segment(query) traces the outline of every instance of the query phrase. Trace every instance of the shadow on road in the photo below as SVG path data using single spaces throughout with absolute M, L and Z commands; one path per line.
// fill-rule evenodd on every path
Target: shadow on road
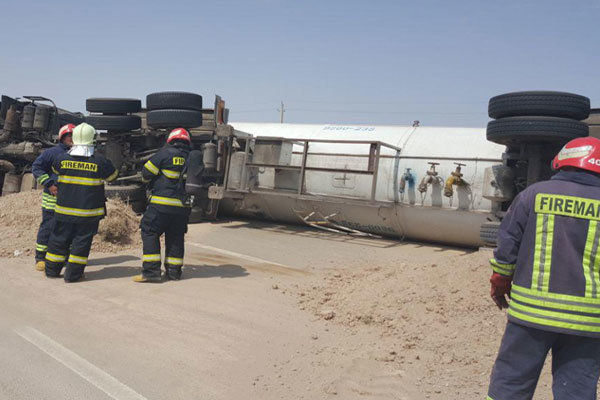
M 228 278 L 244 277 L 249 275 L 246 269 L 238 265 L 227 264 L 217 266 L 213 265 L 186 265 L 183 270 L 183 279 L 196 278 L 209 278 L 213 277 Z
M 88 281 L 108 279 L 112 279 L 130 277 L 134 276 L 140 273 L 141 269 L 140 267 L 133 267 L 116 266 L 112 267 L 105 267 L 99 270 L 91 271 L 86 270 L 85 275 L 85 280 Z
M 211 278 L 215 277 L 222 278 L 231 278 L 244 277 L 249 275 L 245 268 L 238 265 L 226 264 L 218 266 L 210 265 L 185 265 L 182 279 L 207 278 Z M 97 270 L 85 272 L 85 280 L 90 281 L 108 279 L 114 279 L 132 277 L 141 273 L 141 267 L 111 266 Z
M 124 263 L 130 261 L 139 260 L 140 258 L 135 256 L 127 255 L 122 255 L 118 256 L 113 256 L 101 258 L 91 258 L 87 265 L 89 266 L 93 266 L 112 265 Z

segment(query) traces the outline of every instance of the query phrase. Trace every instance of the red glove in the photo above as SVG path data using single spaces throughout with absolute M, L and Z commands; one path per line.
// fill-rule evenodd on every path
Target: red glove
M 498 273 L 494 272 L 490 278 L 491 288 L 491 296 L 493 300 L 500 310 L 504 308 L 508 308 L 508 302 L 505 295 L 510 298 L 511 285 L 512 277 L 505 276 Z

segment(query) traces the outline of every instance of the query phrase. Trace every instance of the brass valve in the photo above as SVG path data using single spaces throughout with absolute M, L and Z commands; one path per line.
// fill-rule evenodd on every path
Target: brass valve
M 466 164 L 458 163 L 455 162 L 456 167 L 455 171 L 452 172 L 450 177 L 446 180 L 444 190 L 444 196 L 449 197 L 453 197 L 453 185 L 462 186 L 468 186 L 468 184 L 463 178 L 463 174 L 461 171 L 461 167 L 466 166 Z

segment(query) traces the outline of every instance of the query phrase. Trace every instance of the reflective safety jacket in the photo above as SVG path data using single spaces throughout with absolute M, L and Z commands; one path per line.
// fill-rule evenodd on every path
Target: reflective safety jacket
M 109 160 L 96 153 L 90 157 L 64 155 L 55 161 L 53 165 L 53 171 L 57 175 L 59 188 L 54 216 L 58 220 L 73 223 L 81 223 L 96 222 L 105 216 L 105 202 L 104 181 L 110 182 L 117 177 L 118 172 Z
M 149 201 L 150 205 L 154 206 L 161 212 L 175 214 L 189 214 L 190 208 L 185 203 L 186 195 L 184 187 L 184 181 L 181 175 L 184 171 L 190 150 L 190 146 L 179 143 L 172 144 L 167 144 L 148 160 L 145 164 L 142 171 L 142 181 L 150 183 L 151 196 Z
M 560 171 L 550 180 L 534 184 L 518 195 L 501 224 L 498 235 L 498 246 L 491 261 L 494 272 L 513 277 L 513 282 L 508 317 L 512 322 L 545 330 L 600 338 L 600 257 L 599 253 L 600 235 L 600 177 L 584 172 L 574 172 Z
M 48 189 L 51 186 L 56 184 L 58 177 L 53 173 L 52 168 L 53 163 L 58 157 L 62 157 L 67 151 L 70 148 L 61 142 L 55 146 L 46 150 L 36 158 L 32 166 L 32 172 L 38 184 L 43 186 L 44 188 L 42 196 L 42 208 L 49 210 L 54 210 L 56 203 L 56 197 L 51 194 Z

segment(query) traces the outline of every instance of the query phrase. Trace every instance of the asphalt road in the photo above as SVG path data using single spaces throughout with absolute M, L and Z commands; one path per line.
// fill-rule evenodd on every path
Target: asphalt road
M 335 398 L 335 394 L 327 393 L 327 383 L 339 379 L 344 370 L 353 371 L 356 376 L 345 380 L 354 382 L 373 368 L 370 364 L 358 370 L 356 358 L 350 350 L 333 356 L 323 350 L 343 345 L 345 349 L 360 348 L 365 338 L 354 338 L 317 320 L 299 307 L 294 296 L 286 295 L 282 287 L 292 287 L 318 270 L 363 260 L 366 264 L 376 258 L 389 261 L 399 256 L 410 257 L 396 241 L 355 239 L 299 228 L 247 222 L 225 223 L 191 225 L 186 240 L 186 266 L 183 280 L 158 284 L 134 284 L 130 278 L 139 273 L 141 251 L 116 254 L 92 254 L 84 282 L 66 284 L 60 279 L 48 279 L 33 269 L 33 261 L 25 258 L 0 259 L 3 275 L 0 284 L 0 399 L 111 399 L 122 400 L 165 399 L 305 399 Z

